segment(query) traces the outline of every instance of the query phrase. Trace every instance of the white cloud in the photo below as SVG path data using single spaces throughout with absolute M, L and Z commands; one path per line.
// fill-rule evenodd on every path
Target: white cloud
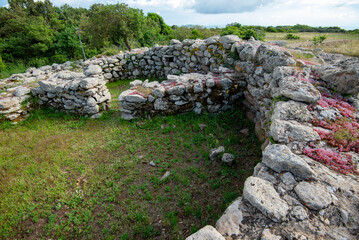
M 250 0 L 252 1 L 244 0 L 224 0 L 220 1 L 216 0 L 196 0 L 193 6 L 194 9 L 199 13 L 209 14 L 232 13 L 251 12 L 264 6 L 272 2 L 274 2 L 274 0 Z
M 179 25 L 194 24 L 208 26 L 224 26 L 235 21 L 245 25 L 260 25 L 267 26 L 303 24 L 314 26 L 338 26 L 344 28 L 351 29 L 358 28 L 359 18 L 359 0 L 245 0 L 162 0 L 122 0 L 131 7 L 143 9 L 145 13 L 150 12 L 159 12 L 167 24 L 172 25 Z M 115 4 L 119 0 L 51 0 L 57 7 L 66 3 L 74 7 L 90 7 L 93 3 Z M 6 4 L 6 1 L 0 0 L 0 3 Z

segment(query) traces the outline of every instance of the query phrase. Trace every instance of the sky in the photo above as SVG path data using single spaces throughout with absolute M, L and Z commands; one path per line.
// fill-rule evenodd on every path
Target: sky
M 359 0 L 124 0 L 120 1 L 108 0 L 50 0 L 54 5 L 59 6 L 66 4 L 75 7 L 88 7 L 95 3 L 113 4 L 119 2 L 128 4 L 131 7 L 142 9 L 145 13 L 152 12 L 157 13 L 162 16 L 168 25 L 188 25 L 217 26 L 222 27 L 230 23 L 237 22 L 243 25 L 258 25 L 267 26 L 288 25 L 303 24 L 313 26 L 338 26 L 345 29 L 355 29 L 359 28 Z M 8 2 L 4 0 L 0 0 L 0 5 L 3 6 Z

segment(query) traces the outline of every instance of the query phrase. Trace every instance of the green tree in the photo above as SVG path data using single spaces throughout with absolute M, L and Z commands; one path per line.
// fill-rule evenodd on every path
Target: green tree
M 195 39 L 200 38 L 201 40 L 202 36 L 198 29 L 193 29 L 191 33 L 192 34 L 191 39 Z
M 56 55 L 63 55 L 67 57 L 68 58 L 80 58 L 82 57 L 81 46 L 78 37 L 75 32 L 75 27 L 71 26 L 67 26 L 64 30 L 56 34 L 56 42 L 54 45 L 54 50 L 56 53 Z
M 119 45 L 122 41 L 128 49 L 131 50 L 130 41 L 135 39 L 139 39 L 143 37 L 143 27 L 145 20 L 142 10 L 130 8 L 125 4 L 124 3 L 112 5 L 95 4 L 91 6 L 88 21 L 82 24 L 82 28 L 87 35 L 91 35 L 90 39 L 92 46 L 99 48 L 103 47 L 109 44 Z
M 171 37 L 173 33 L 171 27 L 166 24 L 161 16 L 155 13 L 148 13 L 147 16 L 149 18 L 159 26 L 161 30 L 160 29 L 160 34 L 164 36 Z

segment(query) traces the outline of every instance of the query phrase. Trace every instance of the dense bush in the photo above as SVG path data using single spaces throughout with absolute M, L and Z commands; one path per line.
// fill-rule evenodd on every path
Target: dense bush
M 263 27 L 257 26 L 242 26 L 241 24 L 237 23 L 233 23 L 228 25 L 222 30 L 221 35 L 221 36 L 225 35 L 229 35 L 229 34 L 233 35 L 237 35 L 239 37 L 243 39 L 248 40 L 252 37 L 253 37 L 257 40 L 265 41 L 264 40 L 265 34 L 265 30 Z
M 64 5 L 60 7 L 56 7 L 48 0 L 41 1 L 27 0 L 10 0 L 8 9 L 4 7 L 0 8 L 0 53 L 5 63 L 10 63 L 23 62 L 27 65 L 39 66 L 45 64 L 83 58 L 79 35 L 81 36 L 86 56 L 90 57 L 97 54 L 103 49 L 113 46 L 122 49 L 130 49 L 134 47 L 152 46 L 155 43 L 167 43 L 173 36 L 172 28 L 165 23 L 161 16 L 152 12 L 146 15 L 139 9 L 131 8 L 124 4 L 112 4 L 108 5 L 100 4 L 94 4 L 89 9 L 81 8 L 73 8 L 68 5 Z
M 300 36 L 299 36 L 292 34 L 287 34 L 286 37 L 286 39 L 290 40 L 293 39 L 300 39 Z

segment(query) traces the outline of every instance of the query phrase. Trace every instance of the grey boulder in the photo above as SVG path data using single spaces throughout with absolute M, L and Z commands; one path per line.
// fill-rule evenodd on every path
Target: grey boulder
M 246 181 L 244 185 L 243 193 L 243 197 L 259 210 L 266 216 L 273 220 L 275 222 L 281 222 L 285 220 L 289 209 L 288 205 L 285 201 L 281 199 L 279 195 L 270 183 L 267 181 L 257 177 L 249 177 Z
M 270 145 L 264 150 L 263 155 L 262 162 L 267 166 L 273 170 L 277 172 L 290 172 L 295 175 L 303 179 L 315 179 L 315 173 L 305 161 L 298 156 L 292 153 L 290 149 L 285 145 L 273 144 L 275 145 Z
M 102 68 L 98 65 L 91 65 L 93 64 L 89 65 L 85 71 L 84 72 L 85 75 L 87 76 L 100 75 L 102 72 Z
M 317 132 L 315 132 L 312 128 L 302 125 L 297 122 L 293 121 L 287 121 L 279 120 L 275 119 L 272 123 L 270 127 L 270 134 L 276 142 L 285 143 L 289 143 L 294 141 L 305 142 L 320 140 L 320 137 Z
M 186 240 L 225 240 L 225 239 L 216 229 L 209 225 L 207 225 L 195 233 L 186 238 Z
M 307 182 L 300 182 L 294 189 L 300 200 L 302 200 L 307 207 L 313 210 L 320 210 L 329 206 L 332 202 L 332 198 L 328 191 L 326 190 L 324 186 L 317 185 Z

